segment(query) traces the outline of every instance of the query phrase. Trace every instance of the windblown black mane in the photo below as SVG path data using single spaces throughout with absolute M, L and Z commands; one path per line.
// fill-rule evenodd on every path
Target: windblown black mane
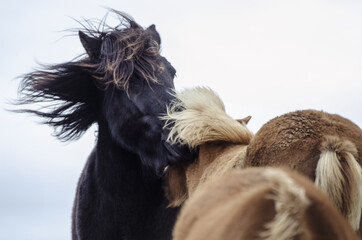
M 98 136 L 96 146 L 89 157 L 79 180 L 73 210 L 72 239 L 170 239 L 177 210 L 165 208 L 169 204 L 164 195 L 161 176 L 165 167 L 169 164 L 193 158 L 193 154 L 186 148 L 167 144 L 168 130 L 163 128 L 165 122 L 159 118 L 166 113 L 166 107 L 175 97 L 169 93 L 174 88 L 173 79 L 176 71 L 167 60 L 160 55 L 160 37 L 154 25 L 144 29 L 129 16 L 113 10 L 122 22 L 115 28 L 107 27 L 102 20 L 99 27 L 89 22 L 88 27 L 79 32 L 79 38 L 87 54 L 72 61 L 60 64 L 45 66 L 41 69 L 24 75 L 19 89 L 20 95 L 17 104 L 25 108 L 17 111 L 18 112 L 34 114 L 44 119 L 44 123 L 54 127 L 56 136 L 62 141 L 78 139 L 94 122 L 98 125 Z
M 97 113 L 96 111 L 98 103 L 98 91 L 95 80 L 92 76 L 92 71 L 87 68 L 81 67 L 80 62 L 71 62 L 52 66 L 47 66 L 45 70 L 36 71 L 25 75 L 20 87 L 21 99 L 18 103 L 23 105 L 28 104 L 41 103 L 39 109 L 24 109 L 16 111 L 18 112 L 26 112 L 35 114 L 45 119 L 44 123 L 54 127 L 56 136 L 62 140 L 78 139 L 97 119 Z M 87 60 L 81 60 L 84 62 Z

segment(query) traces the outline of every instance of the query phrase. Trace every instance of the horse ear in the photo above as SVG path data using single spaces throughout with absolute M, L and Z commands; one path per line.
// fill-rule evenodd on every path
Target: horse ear
M 237 119 L 238 122 L 242 124 L 243 122 L 245 125 L 248 124 L 249 120 L 250 122 L 251 116 L 248 116 L 242 119 Z
M 151 36 L 152 40 L 156 41 L 159 44 L 157 45 L 161 45 L 161 39 L 159 34 L 156 29 L 156 26 L 153 24 L 151 25 L 145 30 L 147 34 L 149 34 Z
M 168 166 L 165 176 L 165 194 L 170 203 L 169 203 L 168 207 L 176 207 L 181 206 L 183 202 L 187 199 L 187 193 L 186 170 L 186 166 L 183 164 L 176 164 L 174 165 Z
M 96 61 L 99 60 L 100 57 L 102 40 L 96 38 L 90 37 L 81 31 L 79 31 L 79 37 L 82 44 L 87 53 L 91 59 L 92 60 Z

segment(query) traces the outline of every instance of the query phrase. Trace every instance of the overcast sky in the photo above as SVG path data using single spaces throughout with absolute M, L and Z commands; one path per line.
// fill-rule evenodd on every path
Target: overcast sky
M 176 88 L 180 90 L 195 86 L 208 86 L 215 90 L 224 101 L 227 111 L 232 117 L 239 118 L 249 115 L 253 117 L 248 126 L 254 133 L 267 121 L 284 113 L 300 109 L 316 109 L 339 114 L 362 126 L 362 2 L 349 0 L 337 1 L 302 0 L 298 1 L 248 0 L 198 1 L 194 0 L 172 1 L 161 0 L 73 1 L 47 1 L 33 0 L 12 1 L 4 0 L 0 9 L 1 48 L 0 61 L 0 128 L 0 239 L 56 240 L 70 239 L 71 209 L 78 177 L 94 144 L 94 126 L 78 142 L 62 143 L 51 136 L 52 131 L 49 127 L 37 124 L 37 118 L 5 112 L 7 100 L 15 98 L 19 81 L 16 77 L 30 71 L 40 63 L 58 63 L 70 60 L 84 51 L 76 36 L 62 38 L 69 33 L 64 30 L 80 26 L 74 19 L 102 18 L 107 11 L 101 6 L 111 7 L 128 13 L 141 25 L 146 27 L 154 23 L 162 38 L 162 54 L 177 68 Z

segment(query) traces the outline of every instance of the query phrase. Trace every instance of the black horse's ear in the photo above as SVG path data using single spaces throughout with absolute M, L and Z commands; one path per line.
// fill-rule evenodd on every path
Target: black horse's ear
M 156 26 L 153 24 L 151 25 L 145 30 L 147 34 L 149 34 L 152 40 L 156 41 L 159 44 L 157 45 L 161 45 L 161 39 L 159 34 L 156 30 Z
M 100 57 L 102 40 L 97 38 L 90 37 L 81 31 L 79 31 L 79 37 L 82 44 L 87 53 L 91 59 L 91 60 L 98 61 Z

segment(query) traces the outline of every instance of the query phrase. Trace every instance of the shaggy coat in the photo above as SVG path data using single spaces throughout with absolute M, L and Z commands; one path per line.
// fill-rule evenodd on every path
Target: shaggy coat
M 208 182 L 194 192 L 184 204 L 176 223 L 173 233 L 173 240 L 196 240 L 200 239 L 219 240 L 249 239 L 262 240 L 288 240 L 292 239 L 315 240 L 355 240 L 359 239 L 347 222 L 335 208 L 326 195 L 309 180 L 296 172 L 273 168 L 247 168 L 249 169 L 231 171 L 220 177 Z
M 143 28 L 125 14 L 114 11 L 121 20 L 121 24 L 115 28 L 110 28 L 101 22 L 100 26 L 94 26 L 89 22 L 89 28 L 79 32 L 80 40 L 87 53 L 84 57 L 66 63 L 49 66 L 25 75 L 20 90 L 21 96 L 19 105 L 41 103 L 41 109 L 30 108 L 17 111 L 35 114 L 45 119 L 44 123 L 54 127 L 56 137 L 65 141 L 79 138 L 94 122 L 98 125 L 98 135 L 94 149 L 86 163 L 78 183 L 72 217 L 72 239 L 77 240 L 103 239 L 107 240 L 116 239 L 170 239 L 172 230 L 178 210 L 167 208 L 168 202 L 163 191 L 161 176 L 167 164 L 194 158 L 188 149 L 170 145 L 165 141 L 169 133 L 159 116 L 166 113 L 166 107 L 174 98 L 169 92 L 174 88 L 173 79 L 176 72 L 170 63 L 160 55 L 160 36 L 153 25 L 146 29 Z
M 310 110 L 305 110 L 288 113 L 273 119 L 264 125 L 256 134 L 248 146 L 247 155 L 245 159 L 245 166 L 287 166 L 292 168 L 312 179 L 330 198 L 335 205 L 346 218 L 355 230 L 359 230 L 361 223 L 362 199 L 362 184 L 361 169 L 360 165 L 362 161 L 362 132 L 360 128 L 352 122 L 338 115 L 326 113 L 326 112 Z

